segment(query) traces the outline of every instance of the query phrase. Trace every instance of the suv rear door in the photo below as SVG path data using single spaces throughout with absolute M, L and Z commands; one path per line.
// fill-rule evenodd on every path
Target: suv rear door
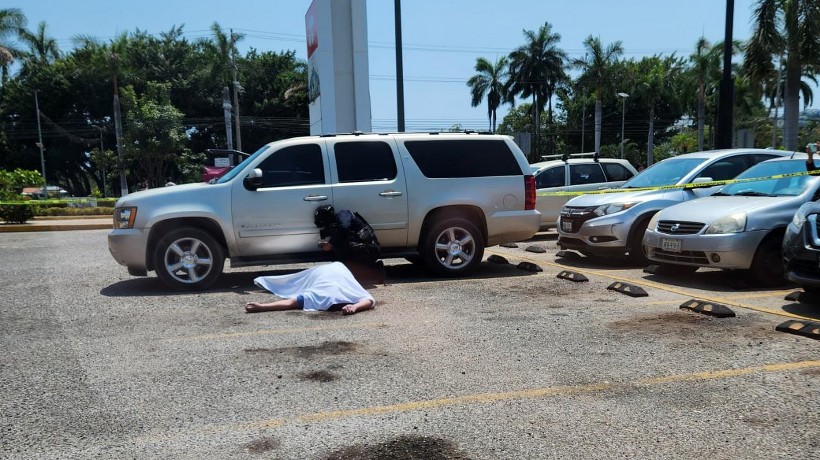
M 391 137 L 385 136 L 377 139 L 340 137 L 326 139 L 330 162 L 330 172 L 333 185 L 333 205 L 337 212 L 343 209 L 359 212 L 375 230 L 381 246 L 402 248 L 407 245 L 408 235 L 408 207 L 407 186 L 395 142 Z

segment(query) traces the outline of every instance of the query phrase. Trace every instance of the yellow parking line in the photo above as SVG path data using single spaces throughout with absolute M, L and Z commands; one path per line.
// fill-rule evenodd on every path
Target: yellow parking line
M 566 386 L 535 388 L 516 391 L 472 394 L 454 397 L 409 402 L 391 405 L 367 407 L 363 408 L 322 412 L 287 418 L 266 420 L 238 425 L 234 428 L 242 430 L 280 427 L 289 422 L 313 423 L 349 417 L 381 415 L 389 413 L 397 413 L 459 405 L 482 404 L 511 400 L 539 398 L 606 391 L 629 386 L 648 386 L 689 381 L 700 381 L 732 378 L 762 372 L 781 372 L 820 367 L 820 361 L 816 360 L 763 365 L 741 368 L 644 378 L 630 382 L 612 383 L 608 382 Z
M 356 323 L 337 326 L 325 326 L 301 328 L 273 329 L 231 333 L 202 335 L 198 336 L 182 337 L 167 339 L 168 342 L 178 342 L 194 340 L 209 340 L 229 338 L 266 335 L 299 333 L 308 332 L 335 330 L 352 329 L 369 328 L 386 327 L 387 325 L 383 323 Z
M 640 279 L 635 279 L 616 276 L 606 272 L 601 272 L 594 270 L 583 270 L 583 272 L 631 284 L 658 289 L 688 297 L 692 297 L 710 302 L 723 304 L 740 308 L 796 319 L 808 321 L 816 321 L 816 318 L 807 317 L 786 312 L 742 303 L 731 300 L 729 298 L 715 297 L 711 297 L 678 289 L 662 284 Z M 544 264 L 564 270 L 569 268 L 566 266 L 542 260 L 536 260 L 525 257 L 515 256 L 527 261 L 538 264 Z M 510 253 L 499 253 L 488 250 L 484 251 L 493 254 L 510 256 Z

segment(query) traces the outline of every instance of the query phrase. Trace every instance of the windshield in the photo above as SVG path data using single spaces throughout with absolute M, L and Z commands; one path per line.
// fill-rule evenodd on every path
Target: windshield
M 818 177 L 805 175 L 806 176 L 789 177 L 737 183 L 726 185 L 718 191 L 718 195 L 759 196 L 796 196 L 801 194 L 816 181 Z M 767 178 L 773 176 L 793 173 L 806 172 L 806 162 L 802 160 L 797 160 L 762 162 L 756 165 L 737 176 L 735 180 L 758 178 Z
M 215 183 L 225 183 L 230 181 L 251 162 L 268 149 L 268 145 L 264 145 L 258 150 L 254 153 L 248 157 L 224 175 L 219 178 Z
M 636 175 L 624 184 L 621 188 L 636 188 L 665 186 L 678 184 L 681 180 L 684 177 L 697 167 L 709 159 L 703 158 L 670 158 L 654 164 L 650 167 Z

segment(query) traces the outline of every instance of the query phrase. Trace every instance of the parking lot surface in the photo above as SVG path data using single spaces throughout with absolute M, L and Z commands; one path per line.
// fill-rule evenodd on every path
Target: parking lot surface
M 253 285 L 254 276 L 292 272 L 308 265 L 229 270 L 209 292 L 169 292 L 155 277 L 133 278 L 108 255 L 105 230 L 5 234 L 0 237 L 0 328 L 4 353 L 0 361 L 2 458 L 267 458 L 298 459 L 447 458 L 451 459 L 592 458 L 817 458 L 820 420 L 820 341 L 774 330 L 778 324 L 791 319 L 820 320 L 820 306 L 784 299 L 794 288 L 760 290 L 725 272 L 705 271 L 674 277 L 644 273 L 643 268 L 576 257 L 556 257 L 555 232 L 542 233 L 513 247 L 489 247 L 484 257 L 506 263 L 484 262 L 476 274 L 466 279 L 437 279 L 404 260 L 387 260 L 387 284 L 372 288 L 378 307 L 349 317 L 336 313 L 276 312 L 245 314 L 244 302 L 273 298 Z M 720 319 L 678 308 L 691 299 L 724 304 L 737 316 Z M 617 282 L 642 288 L 648 296 L 636 298 L 608 288 Z M 589 281 L 579 283 L 556 277 L 565 270 L 585 275 Z

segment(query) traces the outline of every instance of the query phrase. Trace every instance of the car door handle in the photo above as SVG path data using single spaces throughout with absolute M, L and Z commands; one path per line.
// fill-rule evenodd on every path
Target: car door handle
M 303 198 L 304 201 L 310 201 L 308 202 L 319 201 L 324 201 L 328 199 L 328 197 L 324 195 L 308 195 Z
M 385 190 L 387 191 L 380 192 L 379 195 L 383 197 L 392 197 L 401 196 L 403 192 L 391 190 Z

